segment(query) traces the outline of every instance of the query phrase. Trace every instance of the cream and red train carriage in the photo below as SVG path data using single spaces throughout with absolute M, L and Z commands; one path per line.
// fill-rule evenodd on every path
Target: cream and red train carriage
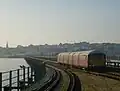
M 102 52 L 94 50 L 89 50 L 91 51 L 87 51 L 73 52 L 66 52 L 58 54 L 57 61 L 58 63 L 63 64 L 69 65 L 77 67 L 88 68 L 88 69 L 95 68 L 99 68 L 103 67 L 101 68 L 105 67 L 106 57 L 106 55 Z

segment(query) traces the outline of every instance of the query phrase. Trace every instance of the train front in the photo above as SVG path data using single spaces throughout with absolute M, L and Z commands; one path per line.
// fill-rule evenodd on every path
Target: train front
M 88 59 L 89 69 L 96 71 L 101 71 L 101 72 L 105 71 L 106 63 L 105 65 L 106 61 L 106 55 L 104 53 L 96 51 L 93 52 L 88 55 Z

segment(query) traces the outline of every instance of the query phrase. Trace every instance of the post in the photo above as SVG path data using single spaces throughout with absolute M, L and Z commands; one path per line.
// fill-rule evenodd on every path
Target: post
M 118 66 L 117 65 L 114 61 L 114 67 Z
M 23 85 L 25 88 L 25 67 L 23 67 L 23 81 L 24 85 Z
M 27 73 L 28 83 L 28 87 L 29 85 L 29 66 L 27 69 L 28 72 Z
M 116 63 L 116 67 L 118 67 L 118 63 Z
M 2 73 L 0 71 L 0 91 L 2 91 Z
M 19 91 L 19 68 L 17 71 L 17 87 L 18 87 L 17 91 Z
M 9 78 L 9 83 L 10 91 L 11 91 L 12 83 L 12 71 L 10 71 Z
M 4 86 L 4 91 L 10 91 L 9 88 L 10 87 Z
M 33 83 L 33 70 L 31 66 L 31 77 Z

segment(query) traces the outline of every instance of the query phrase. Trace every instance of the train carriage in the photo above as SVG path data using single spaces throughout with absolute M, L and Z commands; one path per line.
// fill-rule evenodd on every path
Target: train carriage
M 69 54 L 71 53 L 67 52 L 62 55 L 64 55 L 63 58 L 63 62 L 64 64 L 68 64 L 69 62 Z
M 85 53 L 80 53 L 78 56 L 79 60 L 78 58 L 79 66 L 79 67 L 83 67 L 88 68 L 88 55 L 84 54 Z
M 58 55 L 58 62 L 64 64 L 71 65 L 77 67 L 83 67 L 88 69 L 97 68 L 105 67 L 106 57 L 106 55 L 102 52 L 94 50 L 89 50 L 91 51 L 87 51 L 73 52 L 69 53 L 71 52 L 61 53 Z
M 67 64 L 68 64 L 69 58 L 69 53 L 67 52 L 62 53 L 58 54 L 57 61 L 58 63 Z
M 57 62 L 61 64 L 63 63 L 63 56 L 61 52 L 60 54 L 58 54 L 57 58 Z
M 80 53 L 79 52 L 75 52 L 77 53 L 74 53 L 73 58 L 73 65 L 77 67 L 79 67 L 79 57 Z
M 73 62 L 73 55 L 77 52 L 71 52 L 69 55 L 69 60 L 68 64 L 72 66 Z
M 99 51 L 91 51 L 88 56 L 88 62 L 89 68 L 97 68 L 95 69 L 100 68 L 104 68 L 106 64 L 105 65 L 106 61 L 106 55 L 103 53 Z

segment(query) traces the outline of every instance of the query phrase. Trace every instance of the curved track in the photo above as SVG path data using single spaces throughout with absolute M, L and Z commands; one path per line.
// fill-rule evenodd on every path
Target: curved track
M 69 84 L 67 88 L 67 91 L 81 91 L 81 83 L 79 77 L 75 74 L 70 71 L 66 70 L 64 69 L 66 68 L 59 66 L 61 65 L 56 65 L 56 62 L 53 61 L 51 62 L 45 59 L 34 58 L 37 60 L 41 60 L 40 61 L 44 60 L 44 62 L 50 63 L 48 64 L 52 66 L 54 67 L 50 67 L 50 66 L 49 67 L 55 70 L 54 74 L 50 80 L 38 90 L 36 91 L 53 91 L 59 83 L 61 76 L 61 72 L 58 70 L 56 69 L 60 69 L 67 73 L 67 74 L 69 78 Z M 47 66 L 48 66 L 48 65 L 45 65 Z
M 64 71 L 69 75 L 70 81 L 69 86 L 67 90 L 68 91 L 81 91 L 81 84 L 79 79 L 78 76 L 70 71 Z
M 60 80 L 61 73 L 59 71 L 55 70 L 53 71 L 55 71 L 51 79 L 38 90 L 39 91 L 54 91 L 52 90 L 56 87 Z
M 57 72 L 57 76 L 53 83 L 44 91 L 53 91 L 56 86 L 58 85 L 60 80 L 61 74 L 58 70 Z
M 70 71 L 66 71 L 65 69 L 65 71 L 69 76 L 70 80 L 69 85 L 67 91 L 74 91 L 75 85 L 75 78 L 71 72 Z
M 58 66 L 56 67 L 53 66 L 54 68 L 63 70 L 68 76 L 69 78 L 69 83 L 67 89 L 67 91 L 81 91 L 81 83 L 79 77 L 75 74 L 71 72 L 73 71 L 67 70 L 63 69 L 65 68 L 59 67 Z M 56 85 L 60 83 L 55 83 Z M 49 90 L 44 90 L 47 91 L 51 91 Z M 51 90 L 53 91 L 53 89 Z M 60 71 L 59 70 L 59 72 L 60 72 Z M 61 75 L 61 74 L 60 73 L 60 75 Z
M 63 72 L 66 72 L 69 77 L 69 84 L 67 88 L 67 91 L 81 91 L 81 83 L 78 76 L 70 71 L 68 70 L 61 69 L 65 71 Z M 61 72 L 55 69 L 53 70 L 55 71 L 52 77 L 47 83 L 42 86 L 44 87 L 42 87 L 37 91 L 52 91 L 55 89 L 53 88 L 57 88 L 56 87 L 59 83 L 61 75 Z M 36 90 L 35 89 L 35 91 L 36 91 Z

